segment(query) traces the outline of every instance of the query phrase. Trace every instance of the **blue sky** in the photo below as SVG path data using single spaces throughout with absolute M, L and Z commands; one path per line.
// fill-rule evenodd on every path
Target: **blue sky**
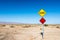
M 35 23 L 35 24 L 39 23 L 42 24 L 38 21 L 41 19 L 41 15 L 40 17 L 38 13 L 40 10 L 40 9 L 44 9 L 46 11 L 46 15 L 44 17 L 46 20 L 46 22 L 44 23 L 49 24 L 60 24 L 60 0 L 0 0 L 0 22 L 12 22 L 25 23 Z

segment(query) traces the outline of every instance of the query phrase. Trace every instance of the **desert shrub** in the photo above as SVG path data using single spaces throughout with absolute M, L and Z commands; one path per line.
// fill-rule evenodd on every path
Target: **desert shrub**
M 44 26 L 48 26 L 48 24 L 44 24 Z
M 14 28 L 14 26 L 9 26 L 12 28 Z
M 7 25 L 2 25 L 0 26 L 5 27 Z
M 42 30 L 42 28 L 39 29 Z
M 60 28 L 58 25 L 56 28 Z
M 31 25 L 24 25 L 26 26 L 22 26 L 25 28 L 31 27 Z

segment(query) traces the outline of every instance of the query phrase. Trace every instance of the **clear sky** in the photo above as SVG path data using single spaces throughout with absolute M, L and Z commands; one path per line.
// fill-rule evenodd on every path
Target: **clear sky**
M 44 23 L 49 24 L 60 24 L 60 0 L 0 0 L 0 22 L 12 22 L 25 23 L 37 23 L 35 24 L 40 23 L 39 20 L 41 19 L 41 15 L 40 17 L 38 13 L 40 10 L 40 9 L 44 9 L 46 11 L 46 15 L 44 17 L 46 20 L 46 22 Z

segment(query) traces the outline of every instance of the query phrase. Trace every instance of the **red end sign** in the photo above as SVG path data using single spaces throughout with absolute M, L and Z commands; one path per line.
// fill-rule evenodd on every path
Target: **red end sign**
M 39 21 L 43 24 L 47 21 L 42 17 Z

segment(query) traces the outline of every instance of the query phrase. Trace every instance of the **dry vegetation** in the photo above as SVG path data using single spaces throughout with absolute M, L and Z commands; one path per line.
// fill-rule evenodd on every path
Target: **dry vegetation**
M 41 35 L 40 34 L 41 31 L 42 31 L 42 27 L 41 27 L 42 25 L 39 25 L 39 24 L 0 24 L 0 40 L 41 40 Z M 45 27 L 45 36 L 44 36 L 44 39 L 46 39 L 46 40 L 50 40 L 47 38 L 50 37 L 51 38 L 51 40 L 60 40 L 59 36 L 60 37 L 60 25 L 59 24 L 52 25 L 52 24 L 44 24 L 44 27 Z M 48 34 L 48 35 L 55 35 L 58 36 L 58 39 L 52 39 L 56 37 L 50 37 L 50 36 L 46 36 Z M 56 34 L 53 34 L 53 33 L 56 33 Z M 58 34 L 56 32 L 58 32 Z M 51 31 L 51 30 L 53 30 Z M 55 31 L 54 31 L 55 30 Z M 50 32 L 49 31 L 50 31 Z M 53 32 L 52 31 L 53 31 Z M 52 34 L 51 33 L 52 33 Z M 56 38 L 57 38 L 57 37 Z

